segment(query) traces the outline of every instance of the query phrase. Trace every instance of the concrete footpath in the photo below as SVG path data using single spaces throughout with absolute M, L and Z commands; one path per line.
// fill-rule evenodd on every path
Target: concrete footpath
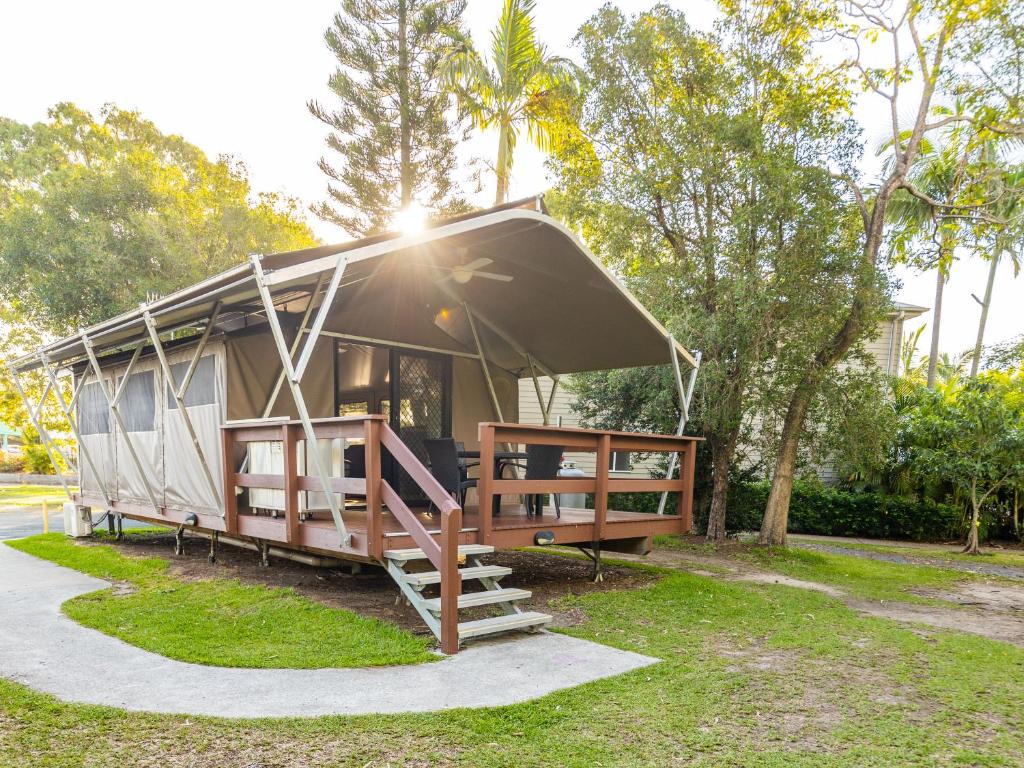
M 306 717 L 339 714 L 394 713 L 505 705 L 530 700 L 551 692 L 648 666 L 656 659 L 557 634 L 513 635 L 505 639 L 472 645 L 456 655 L 434 663 L 395 667 L 305 670 L 220 668 L 173 661 L 78 624 L 60 613 L 61 604 L 72 597 L 109 586 L 107 582 L 43 561 L 0 544 L 0 675 L 68 702 L 106 705 L 136 711 L 233 717 Z

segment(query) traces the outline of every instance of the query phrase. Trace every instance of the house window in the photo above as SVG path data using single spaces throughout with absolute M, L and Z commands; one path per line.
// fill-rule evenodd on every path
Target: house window
M 183 399 L 187 408 L 198 406 L 216 404 L 215 359 L 212 354 L 201 358 L 195 370 Z M 176 386 L 180 386 L 183 381 L 189 366 L 189 362 L 180 362 L 170 366 L 170 371 Z M 178 405 L 171 388 L 172 384 L 168 382 L 167 391 L 167 407 L 172 410 L 177 409 Z
M 106 398 L 100 388 L 101 384 L 97 382 L 92 382 L 84 385 L 80 393 L 78 400 L 79 430 L 82 435 L 109 434 L 109 410 Z
M 369 414 L 369 405 L 367 400 L 342 403 L 339 405 L 338 416 L 363 416 Z
M 129 377 L 117 406 L 128 432 L 150 432 L 156 430 L 156 397 L 154 372 L 151 370 L 133 374 Z
M 631 455 L 630 451 L 612 451 L 610 455 L 609 467 L 610 471 L 617 472 L 626 472 L 632 470 Z

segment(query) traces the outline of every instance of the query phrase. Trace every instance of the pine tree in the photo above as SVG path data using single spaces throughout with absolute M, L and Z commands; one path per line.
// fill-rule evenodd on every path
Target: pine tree
M 323 157 L 318 165 L 328 177 L 329 199 L 313 206 L 314 213 L 357 237 L 388 230 L 396 212 L 415 204 L 434 212 L 451 212 L 465 207 L 452 190 L 457 127 L 448 107 L 448 94 L 435 75 L 441 57 L 464 39 L 461 19 L 467 0 L 344 0 L 324 38 L 339 64 L 328 82 L 339 103 L 333 111 L 314 101 L 309 102 L 310 112 L 332 129 L 326 144 L 341 159 L 335 164 Z

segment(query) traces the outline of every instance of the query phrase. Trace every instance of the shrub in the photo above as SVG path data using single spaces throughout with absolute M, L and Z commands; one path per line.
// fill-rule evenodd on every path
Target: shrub
M 43 444 L 26 444 L 24 447 L 24 471 L 33 474 L 55 474 L 55 470 Z
M 900 539 L 920 541 L 945 540 L 961 536 L 964 528 L 964 516 L 957 507 L 928 500 L 913 500 L 902 497 L 868 492 L 853 492 L 825 487 L 815 483 L 796 481 L 794 485 L 789 514 L 788 532 L 821 535 Z M 730 490 L 727 518 L 729 530 L 755 530 L 760 528 L 770 486 L 767 481 L 734 485 Z
M 25 465 L 24 457 L 18 454 L 0 452 L 0 473 L 23 473 Z

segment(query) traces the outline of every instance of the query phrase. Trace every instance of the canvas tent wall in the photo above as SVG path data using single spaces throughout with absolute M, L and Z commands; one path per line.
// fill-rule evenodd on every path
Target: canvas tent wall
M 185 395 L 186 406 L 208 464 L 213 467 L 218 496 L 209 486 L 174 398 L 152 348 L 147 346 L 132 369 L 118 405 L 128 432 L 127 437 L 119 431 L 90 369 L 78 369 L 87 378 L 77 404 L 83 444 L 102 472 L 103 489 L 85 465 L 79 479 L 84 491 L 140 504 L 148 504 L 147 482 L 160 504 L 168 508 L 222 514 L 222 478 L 219 427 L 226 420 L 260 419 L 265 414 L 279 375 L 266 322 L 236 332 L 224 333 L 209 340 Z M 452 436 L 471 448 L 478 445 L 477 423 L 496 418 L 479 361 L 463 357 L 452 357 Z M 317 340 L 304 388 L 307 406 L 313 419 L 335 415 L 335 338 L 327 336 Z M 492 376 L 504 417 L 515 419 L 518 413 L 517 378 L 509 372 L 492 367 Z M 195 350 L 198 338 L 168 348 L 167 359 L 176 383 L 180 383 Z M 131 361 L 129 355 L 100 360 L 108 393 L 117 392 Z M 268 416 L 296 418 L 296 408 L 287 387 L 280 387 Z M 309 509 L 321 509 L 327 505 L 310 493 Z M 128 439 L 142 465 L 141 473 L 130 456 Z M 292 337 L 297 329 L 297 322 L 290 322 Z M 238 466 L 242 456 L 232 457 Z
M 127 433 L 121 433 L 91 368 L 79 368 L 76 378 L 84 376 L 86 380 L 77 404 L 77 415 L 84 447 L 101 473 L 103 488 L 83 462 L 80 480 L 83 491 L 102 494 L 114 500 L 149 504 L 151 492 L 160 506 L 216 514 L 222 513 L 220 473 L 214 473 L 217 495 L 209 485 L 178 407 L 155 353 L 141 354 L 134 365 L 122 355 L 101 362 L 103 385 L 111 396 L 124 386 L 117 405 Z M 212 340 L 206 347 L 185 394 L 185 404 L 207 462 L 217 468 L 220 464 L 219 425 L 224 421 L 226 383 L 224 343 Z M 180 382 L 193 356 L 194 344 L 168 350 L 167 359 L 172 375 Z M 141 466 L 134 464 L 132 448 Z

